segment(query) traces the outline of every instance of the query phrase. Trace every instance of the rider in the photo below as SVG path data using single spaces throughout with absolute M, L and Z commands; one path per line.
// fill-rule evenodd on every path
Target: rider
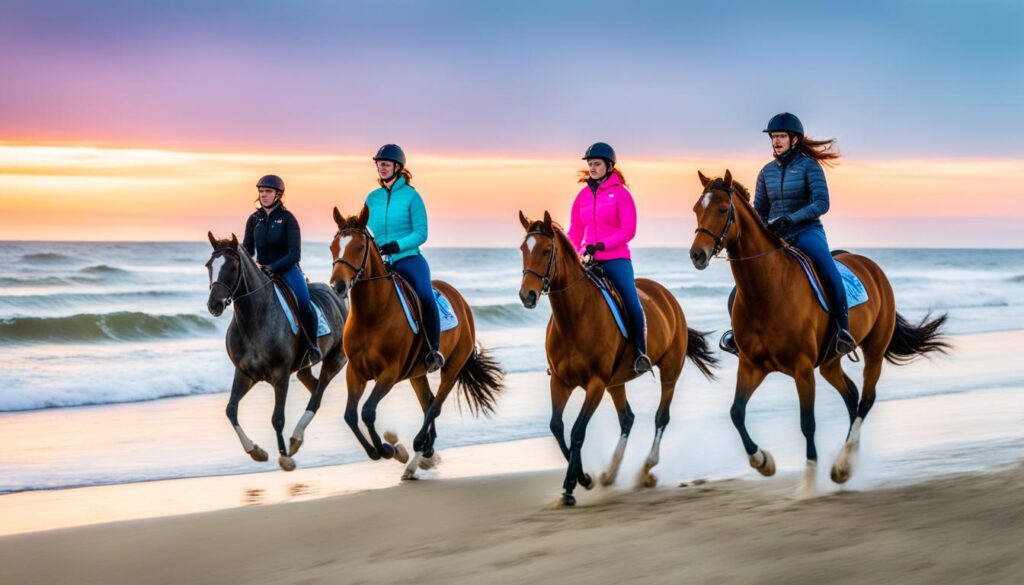
M 636 373 L 641 374 L 652 370 L 652 362 L 646 354 L 645 323 L 643 310 L 638 296 L 628 243 L 636 234 L 636 207 L 621 171 L 615 167 L 617 161 L 615 152 L 609 144 L 599 142 L 590 146 L 582 158 L 587 161 L 588 169 L 580 172 L 580 182 L 586 184 L 576 197 L 572 207 L 570 226 L 567 235 L 579 253 L 589 255 L 599 264 L 624 303 L 629 322 L 629 337 L 637 350 L 633 366 Z
M 247 220 L 243 242 L 243 246 L 250 255 L 255 255 L 261 270 L 271 277 L 278 274 L 293 293 L 298 305 L 302 327 L 309 342 L 309 346 L 305 366 L 311 366 L 321 360 L 321 353 L 316 343 L 317 319 L 311 305 L 309 290 L 304 274 L 299 265 L 301 254 L 301 238 L 299 224 L 294 216 L 283 204 L 285 185 L 282 179 L 275 175 L 265 175 L 257 182 L 259 208 Z
M 849 330 L 847 299 L 844 284 L 832 258 L 822 223 L 819 218 L 829 210 L 829 195 L 822 164 L 830 166 L 840 155 L 834 149 L 835 140 L 814 140 L 805 136 L 802 122 L 792 113 L 781 113 L 772 117 L 764 131 L 769 134 L 775 159 L 766 164 L 758 175 L 754 203 L 756 211 L 772 233 L 784 239 L 805 253 L 812 261 L 823 285 L 839 329 L 836 339 L 836 351 L 842 356 L 856 348 L 856 342 Z M 720 344 L 727 352 L 738 353 L 731 331 L 727 331 Z
M 368 226 L 378 242 L 384 242 L 380 247 L 380 252 L 393 269 L 410 283 L 420 302 L 424 330 L 429 347 L 424 360 L 428 373 L 441 369 L 446 360 L 439 350 L 440 324 L 438 308 L 433 293 L 429 265 L 418 248 L 426 242 L 428 234 L 428 220 L 424 203 L 420 195 L 411 184 L 412 174 L 406 167 L 406 155 L 398 145 L 386 144 L 380 148 L 373 159 L 376 164 L 380 187 L 367 195 L 366 204 L 370 211 Z

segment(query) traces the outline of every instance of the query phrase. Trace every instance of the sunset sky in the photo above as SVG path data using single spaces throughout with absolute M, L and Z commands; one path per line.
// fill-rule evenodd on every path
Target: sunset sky
M 582 151 L 596 139 L 613 143 L 637 199 L 641 222 L 637 245 L 689 245 L 694 222 L 690 208 L 700 192 L 695 169 L 718 175 L 727 168 L 750 185 L 771 153 L 761 129 L 772 114 L 785 110 L 799 114 L 811 136 L 837 138 L 845 159 L 828 176 L 834 203 L 825 223 L 835 246 L 1024 246 L 1024 3 L 1007 1 L 886 1 L 823 6 L 817 2 L 634 2 L 280 1 L 143 3 L 5 0 L 0 27 L 0 211 L 0 239 L 202 240 L 208 228 L 219 234 L 242 230 L 259 175 L 275 171 L 289 183 L 287 203 L 300 219 L 306 240 L 326 240 L 332 232 L 331 207 L 354 213 L 375 182 L 371 155 L 382 142 L 402 143 L 431 216 L 431 245 L 517 245 L 516 209 L 567 219 Z

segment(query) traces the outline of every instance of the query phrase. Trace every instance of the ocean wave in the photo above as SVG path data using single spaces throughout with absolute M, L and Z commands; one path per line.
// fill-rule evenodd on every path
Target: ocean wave
M 37 277 L 21 277 L 5 276 L 0 278 L 0 286 L 7 287 L 40 287 L 64 285 L 71 283 L 68 279 L 53 276 Z
M 32 342 L 67 342 L 143 340 L 147 339 L 179 337 L 198 334 L 207 335 L 218 331 L 217 325 L 209 319 L 193 314 L 159 315 L 137 312 L 116 312 L 107 314 L 79 314 L 71 316 L 50 318 L 38 317 L 19 317 L 0 319 L 0 344 Z
M 1016 275 L 1008 279 L 1009 282 L 1020 283 L 1024 283 L 1024 274 L 1020 274 L 1022 275 Z
M 129 271 L 104 264 L 85 267 L 81 269 L 80 272 L 88 274 L 110 275 L 117 274 L 128 274 Z
M 550 315 L 549 311 L 526 310 L 521 303 L 507 303 L 505 304 L 483 305 L 472 306 L 472 310 L 475 320 L 479 323 L 491 326 L 515 326 L 545 322 Z
M 21 257 L 21 261 L 25 262 L 36 263 L 61 264 L 77 261 L 75 257 L 65 255 L 51 252 L 39 252 L 26 254 Z

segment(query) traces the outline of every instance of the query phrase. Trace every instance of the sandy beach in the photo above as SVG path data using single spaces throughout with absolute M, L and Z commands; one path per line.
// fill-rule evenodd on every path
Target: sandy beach
M 795 477 L 716 481 L 640 491 L 596 491 L 583 494 L 581 505 L 573 509 L 550 508 L 559 472 L 537 472 L 440 481 L 422 481 L 350 496 L 60 530 L 0 538 L 0 581 L 7 584 L 50 583 L 250 583 L 543 583 L 556 579 L 561 583 L 1019 583 L 1024 566 L 1020 543 L 1024 530 L 1024 467 L 1018 465 L 992 473 L 952 476 L 898 489 L 837 493 L 799 502 L 790 497 Z

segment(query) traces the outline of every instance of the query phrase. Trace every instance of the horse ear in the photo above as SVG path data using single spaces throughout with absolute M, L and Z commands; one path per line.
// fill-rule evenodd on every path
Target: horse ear
M 232 233 L 231 246 L 233 248 L 237 249 L 239 245 L 239 243 L 237 237 L 234 233 Z
M 337 206 L 335 206 L 333 210 L 333 217 L 335 221 L 339 228 L 344 224 L 344 219 Z
M 698 175 L 701 182 L 704 187 L 706 187 L 710 184 L 711 180 L 707 177 L 699 170 L 698 171 Z
M 544 225 L 547 230 L 551 231 L 552 229 L 552 219 L 549 212 L 545 210 L 544 219 Z
M 218 242 L 214 235 L 213 236 L 212 231 L 208 231 L 208 237 L 211 244 L 215 250 L 218 246 Z
M 361 228 L 365 228 L 367 224 L 369 217 L 370 212 L 368 207 L 365 203 L 359 214 L 358 219 L 358 223 Z
M 529 230 L 531 222 L 524 214 L 521 209 L 519 212 L 519 219 L 524 229 Z
M 727 188 L 732 186 L 733 179 L 730 170 L 726 169 L 723 179 L 724 184 Z

